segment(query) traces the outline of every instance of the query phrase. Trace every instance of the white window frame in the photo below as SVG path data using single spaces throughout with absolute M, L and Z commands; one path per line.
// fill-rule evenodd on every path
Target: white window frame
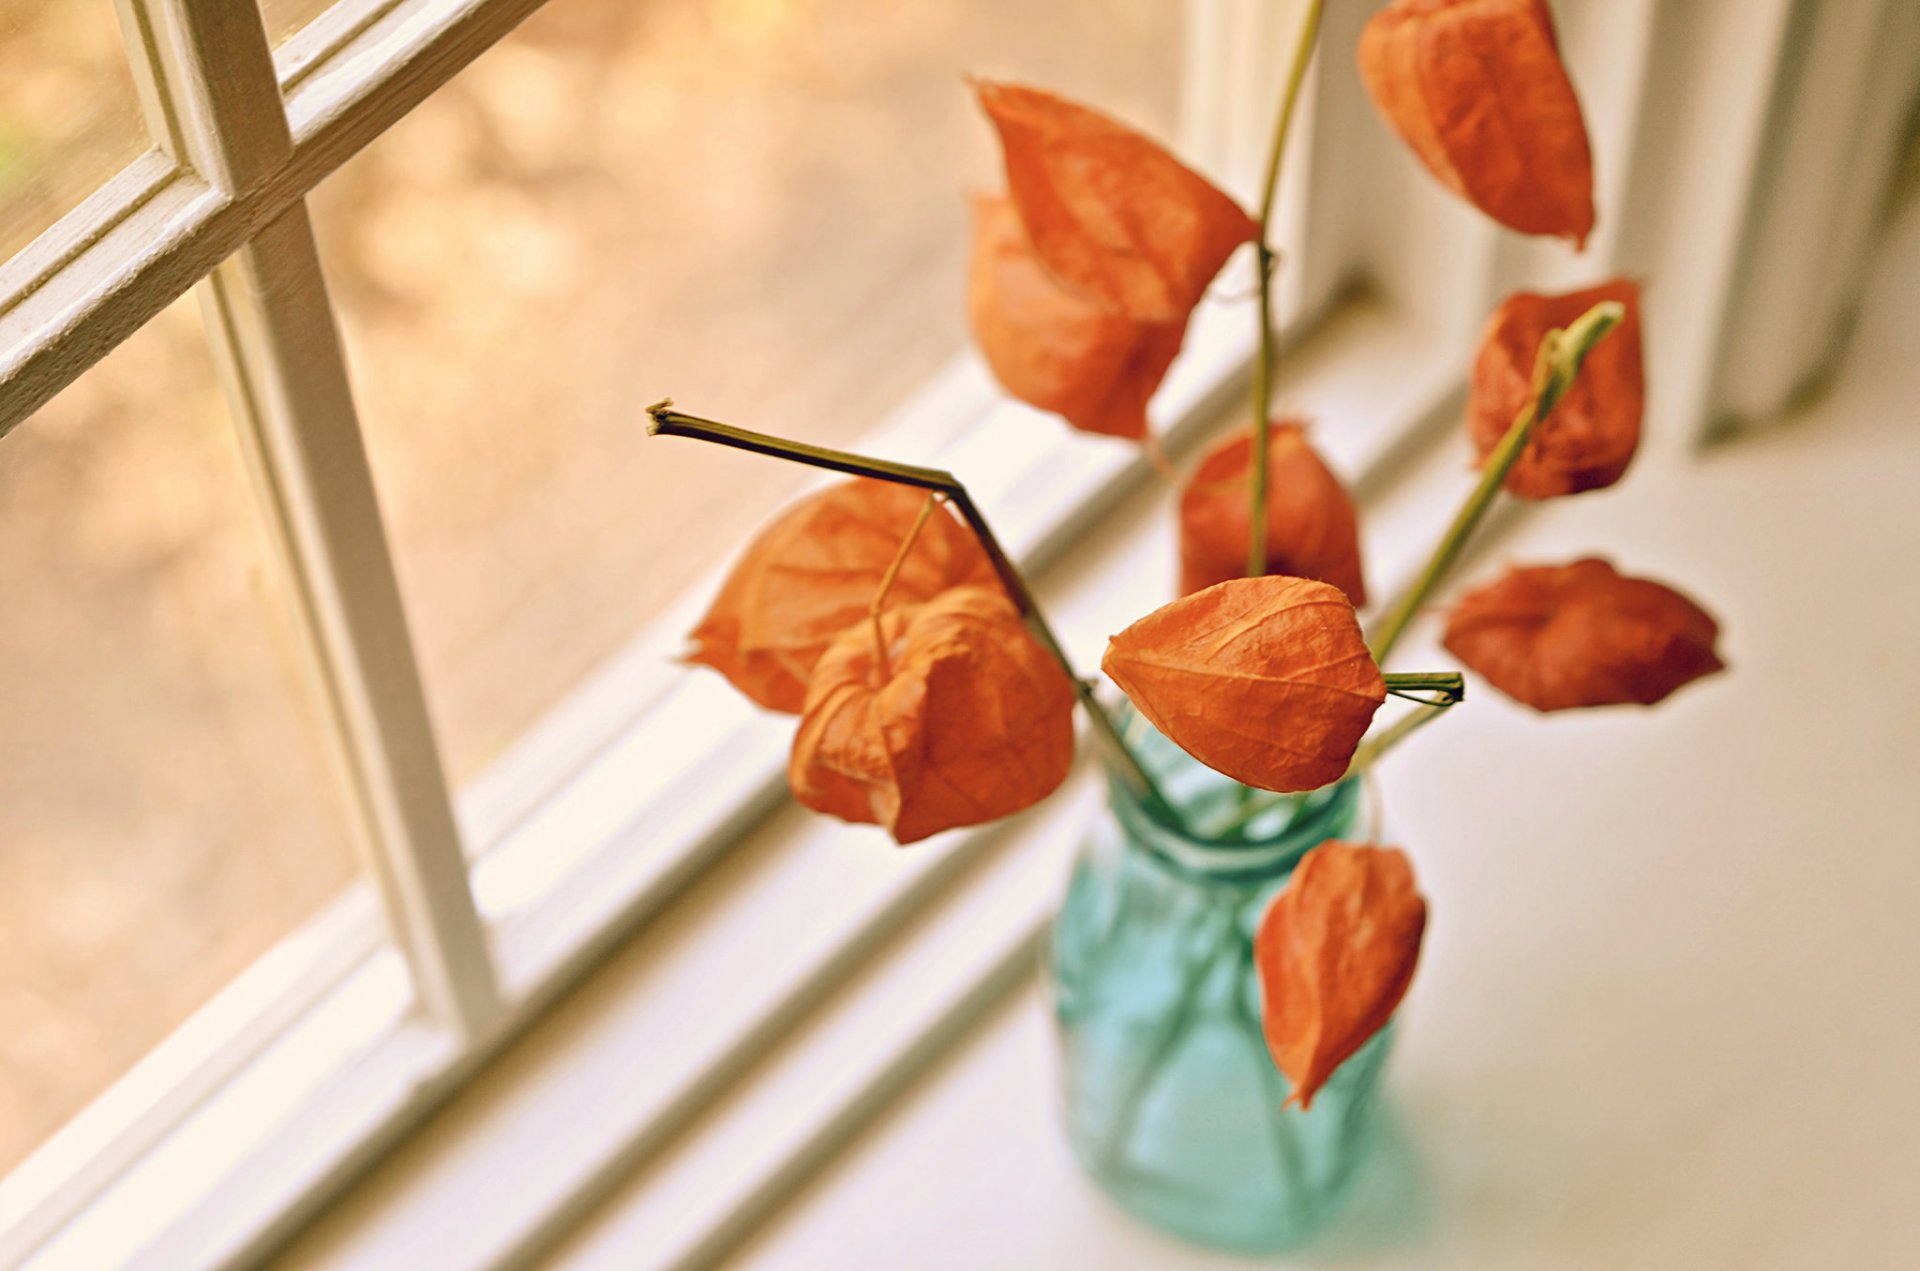
M 663 677 L 660 655 L 686 626 L 692 600 L 633 643 L 456 798 L 440 765 L 304 200 L 314 185 L 506 34 L 542 0 L 344 0 L 274 51 L 254 0 L 116 0 L 155 149 L 0 268 L 0 438 L 189 287 L 197 289 L 263 509 L 288 569 L 371 879 L 263 959 L 0 1185 L 0 1265 L 225 1265 L 257 1261 L 619 944 L 647 926 L 779 806 L 785 734 L 703 677 Z M 1869 238 L 1851 199 L 1809 208 L 1807 168 L 1826 162 L 1846 189 L 1884 178 L 1885 162 L 1853 138 L 1898 132 L 1914 18 L 1893 0 L 1821 9 L 1806 0 L 1566 0 L 1555 8 L 1597 132 L 1602 208 L 1617 209 L 1582 261 L 1512 239 L 1447 200 L 1383 137 L 1350 73 L 1315 77 L 1280 206 L 1283 337 L 1297 351 L 1281 393 L 1344 395 L 1352 417 L 1320 440 L 1365 498 L 1446 426 L 1479 317 L 1524 278 L 1552 287 L 1624 269 L 1651 272 L 1690 305 L 1654 386 L 1668 454 L 1688 448 L 1727 413 L 1766 410 L 1742 364 L 1763 344 L 1773 393 L 1797 389 L 1831 346 L 1826 330 L 1776 320 L 1805 295 L 1838 312 Z M 498 1247 L 529 1256 L 652 1144 L 686 1121 L 908 921 L 925 922 L 930 893 L 998 841 L 995 831 L 958 836 L 889 868 L 816 951 L 685 1046 L 699 1061 L 608 1117 L 602 1140 L 501 1220 Z M 871 449 L 948 465 L 965 476 L 1023 566 L 1040 573 L 1149 471 L 1120 448 L 1081 440 L 996 397 L 977 365 L 962 357 L 884 429 Z M 1190 0 L 1183 151 L 1243 195 L 1249 193 L 1300 0 Z M 1240 389 L 1251 344 L 1243 308 L 1206 307 L 1157 409 L 1172 454 L 1190 447 Z M 983 937 L 926 1028 L 902 1034 L 890 1056 L 902 1063 L 976 1003 L 1034 937 L 1048 884 L 1026 871 L 1008 920 Z M 1759 267 L 1811 215 L 1844 226 L 1819 277 Z M 716 1209 L 688 1248 L 711 1248 L 766 1191 L 749 1189 Z M 1325 47 L 1350 49 L 1370 5 L 1334 0 Z M 835 868 L 801 853 L 813 830 L 779 849 L 803 870 Z M 763 1162 L 768 1180 L 805 1154 Z M 875 1089 L 896 1069 L 859 1067 Z

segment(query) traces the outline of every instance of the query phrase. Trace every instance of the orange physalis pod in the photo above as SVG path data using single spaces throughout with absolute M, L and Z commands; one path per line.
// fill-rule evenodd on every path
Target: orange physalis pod
M 1724 668 L 1714 648 L 1719 628 L 1713 618 L 1690 599 L 1655 581 L 1620 576 L 1607 561 L 1590 557 L 1561 567 L 1514 567 L 1500 579 L 1465 596 L 1450 614 L 1443 645 L 1505 694 L 1540 711 L 1629 703 L 1652 705 L 1693 680 Z
M 1374 14 L 1364 29 L 1357 53 L 1361 77 L 1381 114 L 1438 180 L 1500 223 L 1522 233 L 1567 237 L 1582 247 L 1594 224 L 1592 163 L 1588 137 L 1578 101 L 1558 50 L 1551 15 L 1543 0 L 1395 0 Z
M 843 631 L 817 663 L 790 759 L 789 782 L 802 805 L 854 822 L 879 824 L 903 845 L 952 827 L 983 823 L 1020 811 L 1049 795 L 1064 779 L 1072 761 L 1074 689 L 1063 670 L 1029 634 L 1012 604 L 997 590 L 969 586 L 948 591 L 924 604 L 890 610 L 881 618 L 879 637 L 865 622 Z
M 1044 91 L 1016 85 L 979 81 L 974 84 L 980 103 L 999 133 L 1010 193 L 1038 258 L 1059 281 L 1099 304 L 1142 321 L 1182 324 L 1234 249 L 1257 236 L 1258 226 L 1232 199 L 1150 139 L 1104 114 Z
M 1617 278 L 1595 287 L 1563 295 L 1513 294 L 1487 323 L 1472 373 L 1468 420 L 1472 441 L 1484 463 L 1532 397 L 1535 362 L 1542 339 L 1549 330 L 1566 327 L 1597 303 L 1610 300 L 1620 303 L 1626 312 L 1618 328 L 1594 346 L 1575 380 L 1545 419 L 1541 420 L 1503 484 L 1508 491 L 1523 498 L 1542 499 L 1602 488 L 1617 482 L 1631 462 L 1639 442 L 1645 394 L 1638 284 Z
M 1166 604 L 1111 638 L 1102 668 L 1161 732 L 1201 762 L 1244 784 L 1276 791 L 1312 790 L 1342 777 L 1385 692 L 1385 681 L 1368 651 L 1349 599 L 1332 585 L 1300 578 L 1270 576 L 1226 581 Z
M 1148 430 L 1146 407 L 1182 344 L 1185 322 L 1151 323 L 1137 321 L 1061 285 L 1037 260 L 1013 204 L 1004 197 L 976 198 L 968 302 L 970 324 L 979 349 L 1001 385 L 1014 397 L 1064 418 L 1073 428 L 1142 441 Z
M 1409 860 L 1399 849 L 1328 841 L 1308 852 L 1264 915 L 1255 937 L 1254 954 L 1262 991 L 1264 1033 L 1274 1061 L 1294 1084 L 1286 1103 L 1298 1102 L 1303 1111 L 1337 1068 L 1385 1026 L 1404 995 L 1415 970 L 1426 920 L 1426 904 L 1417 891 Z
M 1268 573 L 1315 579 L 1340 588 L 1356 608 L 1366 603 L 1357 514 L 1345 488 L 1309 444 L 1299 422 L 1280 422 L 1269 425 L 1267 508 Z M 1181 593 L 1191 593 L 1246 573 L 1249 533 L 1248 484 L 1254 437 L 1250 426 L 1225 438 L 1207 453 L 1186 485 L 1179 506 Z
M 814 665 L 836 634 L 865 617 L 881 582 L 926 502 L 925 490 L 858 477 L 830 487 L 800 502 L 764 529 L 733 567 L 714 603 L 693 633 L 688 661 L 714 667 L 752 700 L 773 710 L 800 712 Z M 996 574 L 971 530 L 943 509 L 931 517 L 903 561 L 887 597 L 892 606 L 922 602 L 960 584 L 997 586 Z

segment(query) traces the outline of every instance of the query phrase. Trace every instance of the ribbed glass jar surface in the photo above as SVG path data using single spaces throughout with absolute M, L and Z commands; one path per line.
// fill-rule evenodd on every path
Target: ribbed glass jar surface
M 1257 1253 L 1298 1246 L 1326 1223 L 1372 1136 L 1376 1095 L 1391 1024 L 1341 1067 L 1316 1096 L 1311 1110 L 1281 1109 L 1292 1085 L 1272 1063 L 1263 1038 L 1251 940 L 1259 918 L 1305 852 L 1327 838 L 1352 838 L 1361 798 L 1357 779 L 1288 799 L 1237 831 L 1219 830 L 1242 812 L 1243 787 L 1187 756 L 1139 719 L 1126 726 L 1129 741 L 1186 824 L 1175 826 L 1150 814 L 1121 780 L 1109 779 L 1111 815 L 1098 819 L 1086 838 L 1052 934 L 1049 958 L 1062 1051 L 1068 1135 L 1081 1165 L 1119 1204 L 1155 1225 L 1201 1243 Z

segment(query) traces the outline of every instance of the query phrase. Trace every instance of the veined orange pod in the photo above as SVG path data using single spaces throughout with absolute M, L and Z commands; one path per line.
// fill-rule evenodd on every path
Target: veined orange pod
M 1183 324 L 1233 250 L 1256 236 L 1258 225 L 1228 196 L 1152 140 L 1098 111 L 1047 92 L 1017 85 L 979 81 L 975 85 L 979 101 L 1000 135 L 1010 195 L 1038 258 L 1060 282 L 1106 308 L 1141 321 Z
M 1705 610 L 1680 593 L 1655 581 L 1621 576 L 1605 559 L 1587 558 L 1562 567 L 1513 567 L 1502 578 L 1463 597 L 1451 612 L 1444 637 L 1445 648 L 1511 698 L 1542 711 L 1631 703 L 1652 705 L 1687 683 L 1725 668 L 1715 649 L 1718 625 Z
M 1269 424 L 1267 504 L 1267 572 L 1322 581 L 1341 589 L 1356 608 L 1366 603 L 1357 514 L 1345 488 L 1310 445 L 1300 422 L 1286 421 Z M 1252 465 L 1253 431 L 1250 426 L 1223 439 L 1207 453 L 1184 488 L 1179 507 L 1181 593 L 1187 594 L 1245 574 L 1250 533 L 1248 482 Z
M 852 822 L 881 824 L 903 845 L 952 827 L 983 823 L 1020 811 L 1048 796 L 1064 779 L 1072 761 L 1074 689 L 1062 669 L 1031 636 L 1003 592 L 963 586 L 923 604 L 890 610 L 882 617 L 880 634 L 864 621 L 842 632 L 816 664 L 789 762 L 790 787 L 801 804 Z
M 1270 576 L 1226 581 L 1162 606 L 1111 638 L 1102 667 L 1157 729 L 1201 762 L 1243 784 L 1280 792 L 1314 789 L 1340 778 L 1385 695 L 1385 681 L 1367 649 L 1350 601 L 1337 587 L 1301 578 Z
M 1254 954 L 1262 991 L 1263 1027 L 1271 1055 L 1295 1087 L 1287 1101 L 1305 1109 L 1336 1069 L 1385 1026 L 1404 995 L 1415 971 L 1426 921 L 1426 904 L 1416 889 L 1410 862 L 1399 849 L 1329 841 L 1309 851 L 1264 915 L 1255 937 Z
M 1379 111 L 1436 178 L 1501 224 L 1523 233 L 1567 237 L 1582 247 L 1594 224 L 1592 157 L 1581 109 L 1558 49 L 1551 15 L 1543 0 L 1395 0 L 1375 13 L 1363 31 L 1358 50 L 1359 72 Z
M 1503 484 L 1508 491 L 1525 499 L 1546 499 L 1607 487 L 1618 481 L 1630 464 L 1640 440 L 1645 394 L 1639 286 L 1629 279 L 1616 279 L 1594 287 L 1560 295 L 1518 293 L 1508 298 L 1488 321 L 1473 368 L 1468 413 L 1469 431 L 1482 462 L 1491 454 L 1532 396 L 1535 361 L 1546 331 L 1567 326 L 1597 303 L 1610 300 L 1620 303 L 1626 312 L 1618 328 L 1592 348 L 1577 378 L 1534 432 Z
M 794 714 L 802 709 L 813 667 L 834 637 L 866 615 L 891 562 L 918 519 L 927 498 L 924 490 L 858 477 L 827 488 L 792 507 L 758 535 L 730 572 L 711 608 L 694 631 L 688 661 L 713 667 L 757 704 Z M 942 509 L 929 519 L 907 555 L 887 596 L 891 606 L 926 601 L 953 587 L 967 584 L 997 586 L 997 576 L 971 529 Z
M 1015 207 L 1004 197 L 976 198 L 968 298 L 969 320 L 977 345 L 1001 385 L 1016 398 L 1058 415 L 1080 430 L 1143 441 L 1148 431 L 1146 408 L 1182 343 L 1185 320 L 1161 323 L 1140 322 L 1060 284 L 1037 260 Z

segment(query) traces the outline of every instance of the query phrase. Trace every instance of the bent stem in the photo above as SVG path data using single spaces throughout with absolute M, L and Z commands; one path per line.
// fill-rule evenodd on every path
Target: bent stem
M 1272 277 L 1277 260 L 1267 241 L 1276 199 L 1278 179 L 1291 124 L 1317 39 L 1324 0 L 1310 0 L 1284 91 L 1266 168 L 1255 243 L 1258 297 L 1258 333 L 1253 390 L 1253 445 L 1250 468 L 1248 577 L 1261 577 L 1267 573 L 1267 499 L 1269 442 L 1267 421 L 1275 355 L 1272 309 Z
M 1546 419 L 1576 379 L 1590 350 L 1624 319 L 1624 308 L 1617 301 L 1602 301 L 1588 310 L 1566 328 L 1547 331 L 1537 354 L 1530 398 L 1486 461 L 1481 476 L 1414 583 L 1383 618 L 1370 644 L 1376 662 L 1383 665 L 1414 616 L 1459 558 L 1539 424 Z
M 649 434 L 688 437 L 838 472 L 916 487 L 944 497 L 956 507 L 975 535 L 1007 593 L 1031 633 L 1068 677 L 1092 726 L 1096 739 L 1138 798 L 1173 825 L 1180 823 L 1156 783 L 1121 737 L 1111 717 L 1094 696 L 1092 683 L 1079 676 L 1044 618 L 1023 576 L 1008 556 L 961 481 L 945 470 L 895 462 L 790 440 L 675 411 L 669 398 L 647 407 Z

